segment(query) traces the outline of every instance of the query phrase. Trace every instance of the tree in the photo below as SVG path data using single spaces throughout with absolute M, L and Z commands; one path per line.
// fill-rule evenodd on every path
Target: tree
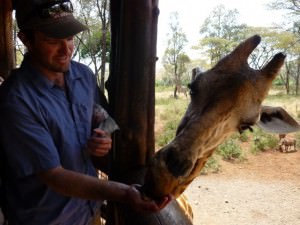
M 286 88 L 286 92 L 290 94 L 290 81 L 295 84 L 295 94 L 299 93 L 300 66 L 300 22 L 299 18 L 300 12 L 300 1 L 296 0 L 273 0 L 269 5 L 270 8 L 274 10 L 284 10 L 288 13 L 286 13 L 287 22 L 289 26 L 285 25 L 285 31 L 281 36 L 280 46 L 279 47 L 287 52 L 287 59 L 285 63 L 286 73 L 281 75 L 283 81 Z
M 300 4 L 299 0 L 274 0 L 268 4 L 268 5 L 270 9 L 280 10 L 284 9 L 288 10 L 291 14 L 293 16 L 299 16 L 300 12 Z
M 178 12 L 173 12 L 170 16 L 170 22 L 169 24 L 170 32 L 168 35 L 169 38 L 167 47 L 164 53 L 163 60 L 163 65 L 167 73 L 171 73 L 173 78 L 173 82 L 175 86 L 174 91 L 174 98 L 177 98 L 177 93 L 178 89 L 181 85 L 181 79 L 184 72 L 186 72 L 186 63 L 190 61 L 189 57 L 184 53 L 184 48 L 187 42 L 187 39 L 185 34 L 180 26 L 179 21 L 179 17 Z
M 103 54 L 101 54 L 101 59 L 102 63 L 101 70 L 101 77 L 100 86 L 101 90 L 104 90 L 105 73 L 106 69 L 106 62 L 110 61 L 109 60 L 108 57 L 110 42 L 110 34 L 109 29 L 110 25 L 109 12 L 109 0 L 102 0 L 100 5 L 100 3 L 99 0 L 97 0 L 97 6 L 99 14 L 101 20 L 102 30 L 102 36 L 101 47 Z
M 104 84 L 105 78 L 106 64 L 109 60 L 110 44 L 110 35 L 109 4 L 109 0 L 77 0 L 77 2 L 80 6 L 80 10 L 79 17 L 89 28 L 89 30 L 83 33 L 78 36 L 78 47 L 75 55 L 80 59 L 82 58 L 89 61 L 86 63 L 93 66 L 93 69 L 97 77 L 97 80 L 101 90 L 104 91 Z
M 242 24 L 238 24 L 237 19 L 238 13 L 237 9 L 227 10 L 224 5 L 219 5 L 214 9 L 206 19 L 201 27 L 200 32 L 205 38 L 201 39 L 198 48 L 200 49 L 204 49 L 209 57 L 212 66 L 222 58 L 222 57 L 230 52 L 241 40 L 245 38 L 244 35 L 240 36 L 247 25 Z
M 280 32 L 270 28 L 262 27 L 246 27 L 244 30 L 244 35 L 247 36 L 251 36 L 255 34 L 259 34 L 262 38 L 263 40 L 257 47 L 249 57 L 248 62 L 251 66 L 253 68 L 258 69 L 262 69 L 263 66 L 279 51 L 278 47 L 279 41 L 278 36 Z
M 291 82 L 296 87 L 294 88 L 295 94 L 299 94 L 299 90 L 300 68 L 300 47 L 299 36 L 292 32 L 288 31 L 283 31 L 285 32 L 281 32 L 277 35 L 278 41 L 278 45 L 277 43 L 276 48 L 286 53 L 287 57 L 286 61 L 285 62 L 285 73 L 281 73 L 280 76 L 286 88 L 286 94 L 290 94 L 291 90 L 290 86 Z

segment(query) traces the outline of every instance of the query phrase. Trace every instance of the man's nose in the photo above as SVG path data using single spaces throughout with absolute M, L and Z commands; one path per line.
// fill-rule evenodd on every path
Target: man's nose
M 62 40 L 60 44 L 59 52 L 65 54 L 67 54 L 69 50 L 69 48 L 68 41 L 64 40 Z

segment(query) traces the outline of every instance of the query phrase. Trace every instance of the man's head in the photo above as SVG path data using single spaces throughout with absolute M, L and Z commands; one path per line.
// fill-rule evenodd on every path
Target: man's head
M 16 18 L 20 31 L 18 36 L 26 47 L 32 63 L 44 74 L 49 75 L 53 73 L 62 73 L 68 71 L 74 47 L 73 36 L 88 28 L 73 17 L 73 7 L 70 0 L 15 0 L 14 7 L 16 10 Z
M 49 37 L 59 39 L 63 39 L 77 34 L 82 31 L 88 28 L 73 17 L 73 8 L 72 3 L 68 0 L 15 0 L 16 17 L 17 23 L 20 30 L 30 30 L 42 32 L 44 34 Z

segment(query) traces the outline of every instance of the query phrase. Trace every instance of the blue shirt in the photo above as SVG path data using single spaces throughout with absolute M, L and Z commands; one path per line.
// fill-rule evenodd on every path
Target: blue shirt
M 86 143 L 91 134 L 91 122 L 94 102 L 96 101 L 97 91 L 96 79 L 91 70 L 85 65 L 72 61 L 69 71 L 65 73 L 66 92 L 48 80 L 34 68 L 30 65 L 28 57 L 25 57 L 21 67 L 13 72 L 0 88 L 0 136 L 5 158 L 5 177 L 4 184 L 8 206 L 8 217 L 10 225 L 86 225 L 93 212 L 95 202 L 63 196 L 51 190 L 38 179 L 37 173 L 61 166 L 66 169 L 89 175 L 96 176 L 96 172 L 85 149 Z

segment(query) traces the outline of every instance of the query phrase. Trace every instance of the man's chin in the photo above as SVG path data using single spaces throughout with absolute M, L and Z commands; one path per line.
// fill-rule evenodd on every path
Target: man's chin
M 53 68 L 54 71 L 59 72 L 63 72 L 64 73 L 68 71 L 70 66 L 70 63 L 63 65 L 58 65 L 54 67 L 56 68 Z

